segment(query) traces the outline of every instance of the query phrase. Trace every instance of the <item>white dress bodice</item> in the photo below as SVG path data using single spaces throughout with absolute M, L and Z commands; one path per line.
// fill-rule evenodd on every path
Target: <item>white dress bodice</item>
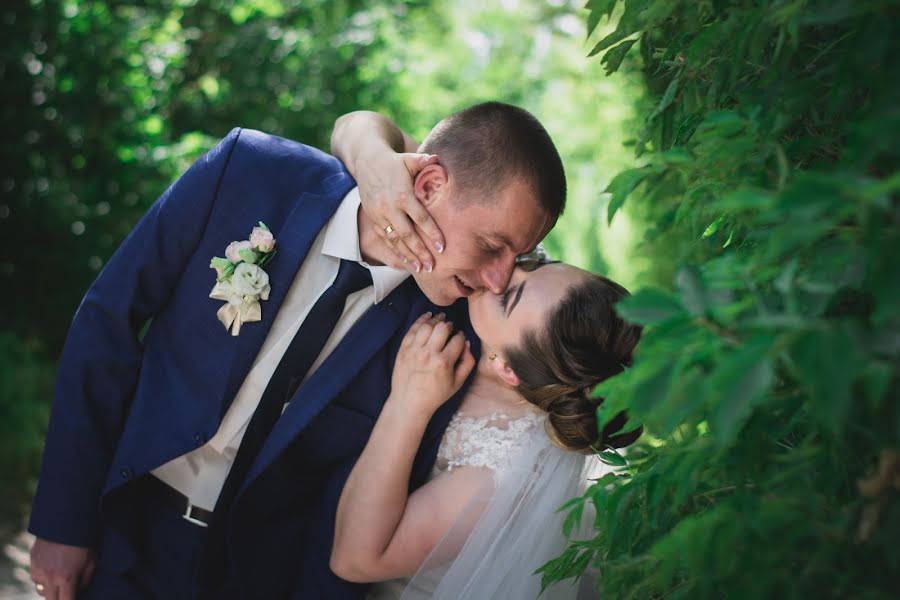
M 496 412 L 482 416 L 471 416 L 457 412 L 451 419 L 442 439 L 430 478 L 444 471 L 452 471 L 455 467 L 466 466 L 487 467 L 495 473 L 501 472 L 508 461 L 512 450 L 520 443 L 526 433 L 539 424 L 543 423 L 544 417 L 532 411 L 515 418 Z

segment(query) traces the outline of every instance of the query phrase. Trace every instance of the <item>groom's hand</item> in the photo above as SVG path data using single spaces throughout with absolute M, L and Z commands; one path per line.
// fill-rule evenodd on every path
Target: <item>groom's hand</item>
M 363 208 L 373 222 L 377 233 L 389 243 L 398 256 L 400 262 L 412 271 L 429 270 L 434 266 L 434 253 L 442 253 L 444 246 L 443 235 L 432 217 L 415 196 L 413 188 L 413 182 L 417 174 L 427 166 L 437 162 L 437 156 L 415 153 L 371 152 L 368 161 L 359 161 L 357 178 Z
M 40 594 L 49 600 L 75 600 L 77 590 L 87 585 L 93 574 L 95 562 L 92 552 L 89 548 L 67 545 L 37 538 L 31 549 L 31 576 Z

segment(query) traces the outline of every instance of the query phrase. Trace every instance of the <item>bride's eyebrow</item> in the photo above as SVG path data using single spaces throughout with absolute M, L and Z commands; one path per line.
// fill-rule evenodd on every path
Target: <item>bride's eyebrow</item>
M 510 316 L 513 310 L 519 301 L 522 295 L 525 285 L 528 282 L 523 281 L 516 291 L 515 297 L 510 305 L 510 307 L 507 313 L 507 317 Z

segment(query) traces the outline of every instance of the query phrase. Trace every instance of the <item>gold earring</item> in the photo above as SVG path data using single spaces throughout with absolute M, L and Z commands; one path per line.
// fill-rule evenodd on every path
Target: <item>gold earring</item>
M 497 355 L 498 354 L 494 353 L 490 355 L 489 359 L 490 361 L 494 361 L 497 357 Z

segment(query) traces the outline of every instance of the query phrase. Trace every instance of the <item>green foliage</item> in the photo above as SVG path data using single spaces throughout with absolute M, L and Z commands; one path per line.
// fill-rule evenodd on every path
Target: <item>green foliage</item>
M 624 205 L 649 225 L 640 251 L 650 259 L 644 288 L 618 306 L 622 316 L 647 326 L 633 368 L 599 386 L 606 401 L 597 414 L 601 425 L 625 408 L 632 424 L 643 423 L 649 434 L 627 452 L 628 465 L 618 476 L 596 482 L 584 496 L 597 507 L 596 538 L 575 544 L 543 570 L 547 582 L 575 575 L 591 564 L 600 570 L 599 589 L 611 598 L 898 598 L 900 565 L 900 406 L 898 388 L 900 361 L 900 113 L 896 107 L 900 92 L 900 6 L 895 2 L 768 1 L 696 2 L 626 0 L 615 29 L 593 48 L 612 72 L 636 42 L 647 84 L 656 99 L 634 144 L 646 164 L 616 175 L 610 187 L 609 219 Z M 619 3 L 591 1 L 589 26 L 599 24 Z
M 407 33 L 403 18 L 426 5 L 412 0 L 386 0 L 379 2 L 315 0 L 288 4 L 268 0 L 238 1 L 197 0 L 136 3 L 33 0 L 0 8 L 2 105 L 0 123 L 8 141 L 0 150 L 4 170 L 0 180 L 4 197 L 0 221 L 4 241 L 0 264 L 0 280 L 4 285 L 27 276 L 33 303 L 7 293 L 0 304 L 0 327 L 44 340 L 48 349 L 58 349 L 83 292 L 144 211 L 185 168 L 235 126 L 252 127 L 326 148 L 335 118 L 362 106 L 380 108 L 396 81 L 396 71 L 367 72 L 367 65 L 385 46 L 384 39 Z
M 52 395 L 55 364 L 36 349 L 31 348 L 20 339 L 10 334 L 0 332 L 0 471 L 3 475 L 0 479 L 0 523 L 18 514 L 22 505 L 31 495 L 36 478 L 35 467 L 40 457 L 48 413 L 48 404 L 35 402 L 33 398 L 48 397 Z

